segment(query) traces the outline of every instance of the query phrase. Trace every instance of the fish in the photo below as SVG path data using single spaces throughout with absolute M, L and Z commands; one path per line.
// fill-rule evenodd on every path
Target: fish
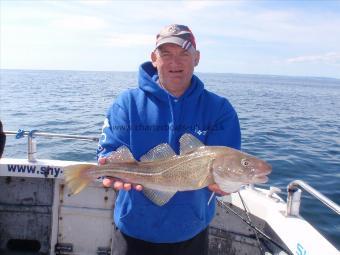
M 65 183 L 72 194 L 77 194 L 87 186 L 94 180 L 104 176 L 118 178 L 126 182 L 143 185 L 143 194 L 157 206 L 162 206 L 169 202 L 176 192 L 196 190 L 201 189 L 215 183 L 224 191 L 229 193 L 237 191 L 244 185 L 248 184 L 265 183 L 268 179 L 267 175 L 271 173 L 272 169 L 271 165 L 264 161 L 256 157 L 235 149 L 224 146 L 206 146 L 198 139 L 189 133 L 185 133 L 179 138 L 180 148 L 180 154 L 178 155 L 174 152 L 170 145 L 166 143 L 159 144 L 140 158 L 140 161 L 135 160 L 129 149 L 125 146 L 121 146 L 107 158 L 107 164 L 98 166 L 93 164 L 78 164 L 66 166 L 64 169 Z

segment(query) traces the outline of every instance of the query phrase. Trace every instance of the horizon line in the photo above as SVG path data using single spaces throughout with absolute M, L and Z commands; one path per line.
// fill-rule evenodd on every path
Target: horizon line
M 300 78 L 304 78 L 325 79 L 330 79 L 339 80 L 340 82 L 340 76 L 338 77 L 316 76 L 298 75 L 282 74 L 271 74 L 267 73 L 267 74 L 245 73 L 241 73 L 225 72 L 227 73 L 219 72 L 205 72 L 199 71 L 193 73 L 204 74 L 214 74 L 223 75 L 221 74 L 228 75 L 234 75 L 255 76 L 270 76 L 283 77 Z M 111 72 L 132 73 L 138 73 L 138 70 L 133 71 L 123 70 L 87 70 L 65 69 L 36 69 L 14 68 L 0 68 L 0 71 L 44 71 L 75 72 Z

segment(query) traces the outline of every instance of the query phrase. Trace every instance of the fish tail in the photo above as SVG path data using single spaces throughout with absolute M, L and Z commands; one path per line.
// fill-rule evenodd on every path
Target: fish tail
M 68 187 L 71 192 L 70 194 L 76 194 L 83 190 L 86 186 L 87 187 L 92 180 L 91 176 L 88 173 L 89 170 L 94 168 L 95 166 L 91 164 L 76 164 L 78 165 L 73 165 L 65 167 L 64 170 L 65 181 Z

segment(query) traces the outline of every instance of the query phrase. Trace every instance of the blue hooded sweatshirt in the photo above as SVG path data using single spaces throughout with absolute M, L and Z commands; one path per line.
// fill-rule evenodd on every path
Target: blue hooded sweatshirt
M 190 133 L 207 145 L 221 145 L 240 149 L 240 129 L 237 114 L 229 102 L 225 99 L 204 89 L 204 84 L 193 74 L 190 86 L 181 97 L 177 98 L 172 96 L 157 83 L 158 78 L 157 71 L 149 61 L 140 66 L 139 73 L 139 88 L 128 90 L 119 95 L 109 110 L 105 120 L 98 149 L 98 156 L 107 156 L 119 147 L 123 145 L 127 146 L 137 160 L 151 149 L 161 143 L 168 143 L 179 154 L 179 138 L 185 133 Z M 212 193 L 207 187 L 196 191 L 177 192 L 165 206 L 158 206 L 145 197 L 143 193 L 135 190 L 127 191 L 119 191 L 114 210 L 114 221 L 117 227 L 126 235 L 146 241 L 156 243 L 172 243 L 184 241 L 193 237 L 206 228 L 211 221 L 215 213 L 215 200 L 208 205 L 208 201 Z

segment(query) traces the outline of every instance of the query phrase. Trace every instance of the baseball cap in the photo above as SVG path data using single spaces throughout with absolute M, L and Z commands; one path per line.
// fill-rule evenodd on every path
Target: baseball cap
M 156 48 L 157 48 L 162 45 L 167 43 L 171 43 L 176 44 L 182 47 L 183 49 L 188 50 L 191 46 L 196 49 L 195 37 L 191 31 L 188 27 L 184 25 L 173 24 L 165 27 L 157 34 L 156 41 Z

